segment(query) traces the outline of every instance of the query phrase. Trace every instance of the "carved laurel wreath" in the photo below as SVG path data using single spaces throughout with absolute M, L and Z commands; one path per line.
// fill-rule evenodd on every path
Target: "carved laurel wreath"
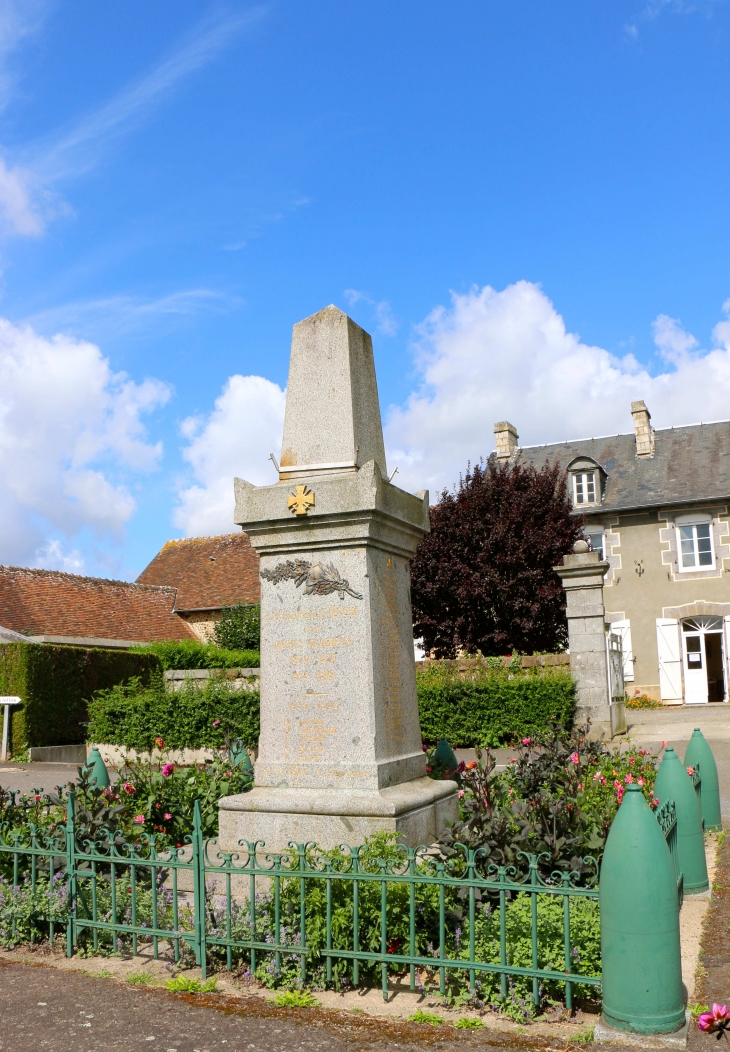
M 259 576 L 276 584 L 293 579 L 297 588 L 304 584 L 304 595 L 327 595 L 336 591 L 343 600 L 346 593 L 356 599 L 362 600 L 363 596 L 352 589 L 346 579 L 342 578 L 332 563 L 325 565 L 319 563 L 313 564 L 304 560 L 297 559 L 296 561 L 289 560 L 278 564 L 271 570 L 262 570 Z

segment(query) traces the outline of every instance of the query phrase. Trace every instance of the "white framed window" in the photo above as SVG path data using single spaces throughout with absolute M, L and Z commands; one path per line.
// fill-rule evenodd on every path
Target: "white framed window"
M 593 504 L 597 503 L 597 480 L 595 471 L 588 471 L 586 472 L 577 472 L 573 473 L 574 505 L 578 505 Z
M 589 542 L 592 550 L 599 553 L 599 559 L 602 561 L 605 557 L 604 532 L 603 528 L 591 527 L 584 528 L 584 535 Z
M 678 555 L 678 568 L 680 572 L 710 570 L 715 568 L 715 559 L 712 534 L 712 521 L 710 516 L 684 516 L 676 520 Z

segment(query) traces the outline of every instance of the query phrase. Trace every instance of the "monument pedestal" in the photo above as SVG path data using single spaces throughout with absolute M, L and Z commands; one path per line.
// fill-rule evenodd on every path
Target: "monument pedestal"
M 331 306 L 294 326 L 279 479 L 273 486 L 255 486 L 236 478 L 236 522 L 245 529 L 261 560 L 261 731 L 253 792 L 220 800 L 220 847 L 235 852 L 240 840 L 265 841 L 267 851 L 285 851 L 290 842 L 315 842 L 322 848 L 361 844 L 366 836 L 384 830 L 398 833 L 408 845 L 431 844 L 457 815 L 456 783 L 428 780 L 419 722 L 410 595 L 410 559 L 429 525 L 428 492 L 410 494 L 388 481 L 370 336 L 336 308 Z
M 360 844 L 370 835 L 383 831 L 397 833 L 401 842 L 412 847 L 433 843 L 446 826 L 458 818 L 458 804 L 453 781 L 437 781 L 424 777 L 377 791 L 345 790 L 254 788 L 251 792 L 221 799 L 219 816 L 219 844 L 229 851 L 241 841 L 264 841 L 267 852 L 285 852 L 291 842 L 304 843 L 315 841 L 324 851 L 346 844 Z

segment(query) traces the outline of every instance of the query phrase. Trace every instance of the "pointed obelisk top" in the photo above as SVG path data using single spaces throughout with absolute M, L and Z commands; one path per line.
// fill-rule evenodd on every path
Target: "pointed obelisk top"
M 316 475 L 353 472 L 368 461 L 375 460 L 382 475 L 387 476 L 382 429 L 371 337 L 336 306 L 330 306 L 294 325 L 292 341 L 279 478 L 284 481 Z

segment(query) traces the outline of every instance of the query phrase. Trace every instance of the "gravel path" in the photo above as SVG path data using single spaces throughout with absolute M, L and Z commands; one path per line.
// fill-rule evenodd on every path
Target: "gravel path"
M 318 1009 L 278 1009 L 259 997 L 231 1000 L 222 995 L 180 995 L 157 989 L 144 989 L 111 979 L 98 978 L 35 964 L 0 962 L 0 988 L 2 992 L 2 1013 L 0 1017 L 0 1051 L 5 1052 L 112 1052 L 293 1052 L 300 1049 L 309 1052 L 351 1052 L 426 1048 L 452 1052 L 456 1040 L 462 1052 L 490 1052 L 498 1050 L 553 1052 L 578 1047 L 552 1041 L 481 1032 L 474 1033 L 401 1022 L 364 1018 L 353 1013 Z

